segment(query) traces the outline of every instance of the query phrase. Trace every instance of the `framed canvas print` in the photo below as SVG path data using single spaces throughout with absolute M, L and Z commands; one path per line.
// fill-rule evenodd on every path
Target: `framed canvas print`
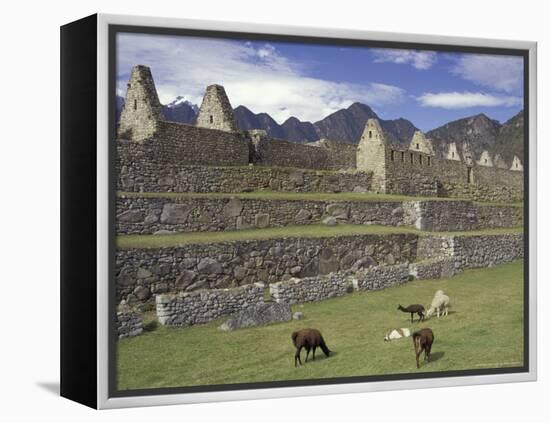
M 106 15 L 97 14 L 61 27 L 61 223 L 61 394 L 95 408 L 106 408 L 489 383 L 530 381 L 536 379 L 535 171 L 536 123 L 536 43 Z

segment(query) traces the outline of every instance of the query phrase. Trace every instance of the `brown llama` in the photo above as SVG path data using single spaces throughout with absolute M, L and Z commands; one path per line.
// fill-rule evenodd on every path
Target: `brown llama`
M 414 346 L 416 355 L 416 360 L 417 368 L 420 368 L 419 357 L 424 350 L 424 361 L 430 361 L 431 348 L 434 340 L 434 336 L 433 331 L 429 328 L 424 328 L 413 333 L 412 336 Z
M 306 349 L 306 357 L 305 362 L 307 362 L 310 351 L 313 348 L 313 360 L 315 360 L 315 356 L 316 348 L 319 346 L 326 356 L 329 357 L 330 351 L 326 345 L 321 333 L 316 329 L 307 328 L 309 329 L 303 329 L 293 332 L 291 337 L 294 345 L 296 347 L 295 360 L 295 368 L 298 362 L 302 366 L 300 355 L 302 347 Z
M 415 313 L 419 316 L 419 321 L 423 321 L 425 317 L 424 314 L 425 310 L 424 306 L 423 306 L 419 304 L 411 304 L 410 306 L 404 307 L 400 305 L 399 304 L 397 309 L 403 312 L 406 312 L 411 314 L 411 323 L 413 323 L 413 317 Z

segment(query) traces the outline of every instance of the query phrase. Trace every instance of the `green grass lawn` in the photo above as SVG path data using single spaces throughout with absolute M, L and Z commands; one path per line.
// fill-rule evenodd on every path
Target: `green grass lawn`
M 302 311 L 305 316 L 304 320 L 246 329 L 226 333 L 217 329 L 224 319 L 204 325 L 185 328 L 166 328 L 149 321 L 147 331 L 141 336 L 119 341 L 117 359 L 118 388 L 122 390 L 131 389 L 274 381 L 473 369 L 522 366 L 523 360 L 523 263 L 519 261 L 497 267 L 467 271 L 449 279 L 410 282 L 404 285 L 375 292 L 357 293 L 316 303 L 292 306 L 294 311 Z M 316 360 L 294 368 L 294 350 L 290 337 L 293 330 L 311 326 L 320 330 L 333 354 L 328 360 L 319 350 Z M 386 330 L 399 327 L 418 328 L 429 327 L 433 329 L 435 337 L 432 353 L 433 361 L 416 368 L 412 340 L 407 338 L 385 343 L 383 339 Z M 436 289 L 443 289 L 451 298 L 452 307 L 449 316 L 439 319 L 434 317 L 422 323 L 410 324 L 409 315 L 395 310 L 398 304 L 421 303 L 428 307 Z
M 380 235 L 409 233 L 431 235 L 441 234 L 446 235 L 493 235 L 513 233 L 522 233 L 523 227 L 489 229 L 474 231 L 446 232 L 427 232 L 418 230 L 411 227 L 399 227 L 376 225 L 365 225 L 339 224 L 332 227 L 322 224 L 313 224 L 311 225 L 303 225 L 258 229 L 212 232 L 193 232 L 162 235 L 121 235 L 116 237 L 116 245 L 118 249 L 171 247 L 180 245 L 213 243 L 231 241 L 237 241 L 297 237 L 327 237 L 374 234 Z

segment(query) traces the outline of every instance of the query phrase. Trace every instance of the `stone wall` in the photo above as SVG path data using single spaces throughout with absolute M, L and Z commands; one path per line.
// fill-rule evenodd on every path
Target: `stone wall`
M 240 286 L 257 282 L 272 283 L 295 277 L 308 277 L 346 270 L 356 271 L 376 265 L 391 265 L 416 261 L 417 242 L 418 236 L 413 234 L 390 234 L 386 235 L 362 235 L 310 238 L 288 238 L 272 240 L 238 241 L 209 244 L 193 244 L 169 248 L 117 250 L 116 255 L 116 293 L 118 301 L 125 298 L 131 305 L 148 301 L 152 295 L 166 292 L 189 291 Z
M 454 275 L 457 271 L 454 260 L 449 258 L 438 260 L 427 260 L 409 264 L 409 274 L 414 279 L 437 279 L 450 277 Z
M 438 196 L 438 192 L 434 169 L 435 166 L 434 157 L 417 151 L 405 150 L 400 150 L 389 148 L 385 150 L 386 170 L 386 193 L 397 194 L 434 197 Z
M 516 172 L 504 169 L 473 164 L 469 166 L 463 162 L 455 160 L 446 160 L 415 151 L 398 149 L 387 145 L 384 150 L 384 162 L 385 188 L 383 192 L 394 194 L 464 198 L 479 201 L 502 202 L 514 202 L 523 200 L 523 172 Z M 381 163 L 375 169 L 380 173 Z
M 143 333 L 143 320 L 141 314 L 133 312 L 127 311 L 118 311 L 116 316 L 116 320 L 117 334 L 119 339 L 130 337 L 137 336 Z
M 276 227 L 319 223 L 324 217 L 334 216 L 341 222 L 356 224 L 371 224 L 397 226 L 414 226 L 418 229 L 430 231 L 461 231 L 490 228 L 520 226 L 523 222 L 522 208 L 511 206 L 486 206 L 467 201 L 420 201 L 416 202 L 386 201 L 328 201 L 306 200 L 275 200 L 253 199 L 180 197 L 176 198 L 127 196 L 122 195 L 117 198 L 116 218 L 117 234 L 150 234 L 160 230 L 180 232 L 236 230 L 250 228 Z
M 499 235 L 482 235 L 420 236 L 418 243 L 417 257 L 419 261 L 436 261 L 450 259 L 454 262 L 455 270 L 459 270 L 471 268 L 488 267 L 517 260 L 523 257 L 524 242 L 523 241 L 523 234 L 503 234 Z
M 147 152 L 137 154 L 127 153 L 127 148 L 119 148 L 119 154 L 123 154 L 117 162 L 117 187 L 120 191 L 143 192 L 194 192 L 198 193 L 213 192 L 236 193 L 249 191 L 266 190 L 289 192 L 350 192 L 356 190 L 366 191 L 370 189 L 371 174 L 367 172 L 320 171 L 301 169 L 268 167 L 260 166 L 209 167 L 199 166 L 183 166 L 176 164 L 159 165 L 152 161 L 139 159 Z
M 247 139 L 239 133 L 227 132 L 213 129 L 201 128 L 184 124 L 160 121 L 158 127 L 156 136 L 141 143 L 137 143 L 121 139 L 117 140 L 117 168 L 120 177 L 136 179 L 146 178 L 147 174 L 140 171 L 149 168 L 159 171 L 166 166 L 201 165 L 248 165 L 249 148 Z M 154 172 L 152 176 L 157 185 L 161 174 Z
M 162 198 L 128 197 L 120 196 L 117 200 L 117 208 L 116 229 L 118 234 L 149 234 L 161 230 L 180 232 L 233 230 L 251 228 L 276 227 L 319 223 L 325 217 L 334 215 L 339 221 L 356 224 L 403 225 L 412 225 L 416 218 L 407 213 L 400 202 L 347 201 L 283 200 L 275 200 L 224 198 Z
M 455 268 L 461 269 L 474 268 L 489 267 L 513 261 L 522 258 L 524 253 L 524 240 L 522 234 L 506 234 L 506 235 L 454 237 L 454 252 L 453 256 L 455 263 Z
M 436 165 L 438 184 L 438 196 L 445 197 L 459 197 L 479 201 L 506 202 L 515 202 L 523 200 L 523 194 L 524 176 L 523 172 L 516 172 L 500 168 L 474 165 L 470 167 L 471 171 L 468 170 L 469 167 L 463 162 L 451 160 L 438 160 Z
M 223 316 L 236 313 L 256 304 L 263 303 L 264 291 L 264 285 L 260 283 L 231 289 L 225 289 L 205 290 L 193 292 L 182 292 L 175 294 L 156 295 L 156 311 L 159 323 L 168 326 L 186 326 L 204 323 L 211 321 Z
M 523 207 L 522 207 L 491 205 L 487 205 L 478 205 L 477 208 L 479 228 L 492 228 L 505 227 L 522 226 L 524 223 L 523 217 L 524 213 Z
M 363 291 L 378 290 L 398 285 L 407 282 L 409 279 L 409 268 L 408 264 L 400 264 L 402 265 L 386 266 L 376 266 L 369 268 L 364 271 L 360 272 L 355 276 L 356 280 L 355 284 L 358 290 Z
M 523 225 L 523 209 L 519 207 L 502 205 L 490 205 L 478 204 L 471 201 L 422 201 L 416 202 L 416 213 L 412 214 L 418 219 L 413 223 L 417 229 L 429 231 L 469 231 L 481 229 L 511 227 Z
M 355 157 L 356 145 L 341 143 L 338 146 L 333 142 L 326 140 L 322 142 L 312 143 L 297 143 L 278 139 L 266 138 L 263 137 L 252 144 L 254 150 L 251 154 L 252 162 L 257 165 L 287 167 L 311 169 L 340 169 L 355 168 Z
M 351 278 L 340 273 L 332 273 L 325 276 L 318 276 L 303 278 L 293 278 L 289 280 L 274 283 L 269 286 L 271 298 L 278 303 L 286 303 L 290 304 L 319 301 L 334 297 L 345 295 L 348 292 L 353 291 L 353 286 Z

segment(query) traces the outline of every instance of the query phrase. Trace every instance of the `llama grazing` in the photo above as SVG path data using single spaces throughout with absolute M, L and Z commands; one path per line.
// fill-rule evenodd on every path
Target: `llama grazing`
M 384 338 L 384 341 L 389 341 L 406 337 L 410 337 L 411 333 L 410 329 L 406 328 L 397 328 L 399 329 L 394 329 L 387 333 Z
M 306 349 L 306 357 L 305 361 L 307 362 L 310 351 L 313 348 L 313 361 L 315 358 L 316 347 L 320 347 L 326 356 L 329 357 L 330 351 L 326 345 L 321 333 L 316 329 L 301 329 L 301 330 L 293 332 L 291 337 L 294 345 L 296 347 L 295 360 L 295 368 L 299 362 L 302 366 L 300 355 L 302 347 Z
M 413 317 L 415 313 L 419 316 L 419 321 L 423 321 L 424 319 L 424 315 L 425 309 L 422 305 L 418 304 L 413 304 L 406 307 L 400 306 L 399 304 L 397 309 L 403 312 L 411 313 L 411 323 L 413 323 Z
M 424 328 L 413 333 L 412 336 L 414 346 L 416 355 L 416 363 L 418 368 L 420 367 L 419 358 L 422 352 L 424 351 L 424 360 L 429 362 L 431 351 L 431 349 L 434 339 L 433 331 L 429 328 Z
M 441 313 L 442 316 L 448 316 L 448 309 L 450 305 L 450 299 L 442 290 L 438 290 L 435 294 L 430 307 L 427 312 L 427 316 L 430 317 L 436 312 L 439 319 Z

